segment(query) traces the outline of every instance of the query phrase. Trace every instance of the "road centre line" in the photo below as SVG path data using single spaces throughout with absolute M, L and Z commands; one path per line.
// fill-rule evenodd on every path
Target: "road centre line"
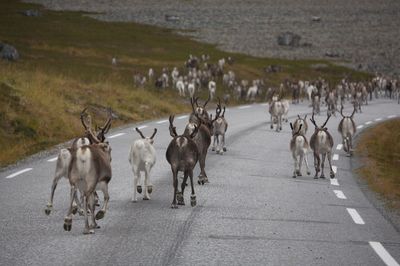
M 59 157 L 56 157 L 52 158 L 46 161 L 49 162 L 53 162 L 57 160 L 58 158 Z
M 125 133 L 119 133 L 108 137 L 108 139 L 110 139 L 118 137 L 127 134 Z
M 268 106 L 270 104 L 266 103 L 262 103 L 264 104 L 261 104 L 261 106 Z
M 350 208 L 346 208 L 346 209 L 351 217 L 353 219 L 354 223 L 361 225 L 365 224 L 364 220 L 362 218 L 356 210 L 357 209 Z
M 184 119 L 188 117 L 188 115 L 183 115 L 176 118 L 180 120 L 183 119 Z
M 247 109 L 252 107 L 249 105 L 244 105 L 246 106 L 241 106 L 237 108 L 239 109 Z
M 357 126 L 357 129 L 360 129 L 364 127 L 364 125 L 361 125 Z
M 381 121 L 383 119 L 381 118 L 376 118 L 375 121 Z
M 168 122 L 168 120 L 163 120 L 156 122 L 156 124 L 162 124 Z
M 339 186 L 338 180 L 335 178 L 331 179 L 330 180 L 331 185 L 338 186 Z
M 336 148 L 337 150 L 341 150 L 343 146 L 343 144 L 338 144 Z
M 368 125 L 374 122 L 372 121 L 368 121 L 364 124 Z
M 335 194 L 337 197 L 337 198 L 342 199 L 347 199 L 347 198 L 341 190 L 333 190 Z
M 139 130 L 149 127 L 147 125 L 141 125 L 143 126 L 139 126 L 138 128 Z
M 395 118 L 397 116 L 395 115 L 388 115 L 390 116 L 386 117 L 390 119 L 391 118 Z
M 27 168 L 22 170 L 21 170 L 15 173 L 11 174 L 5 178 L 9 179 L 15 177 L 26 172 L 33 170 L 33 168 Z
M 339 155 L 338 154 L 334 154 L 332 159 L 334 160 L 338 160 L 339 159 Z
M 399 266 L 399 265 L 395 260 L 383 246 L 380 242 L 376 242 L 370 241 L 369 244 L 375 252 L 376 252 L 386 265 L 391 266 Z

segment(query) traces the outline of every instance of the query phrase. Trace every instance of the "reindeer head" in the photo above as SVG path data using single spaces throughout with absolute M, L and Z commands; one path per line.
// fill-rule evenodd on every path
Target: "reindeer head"
M 352 114 L 349 116 L 347 116 L 343 115 L 343 110 L 344 108 L 342 104 L 341 107 L 340 113 L 343 118 L 348 118 L 353 119 L 354 113 L 355 115 L 356 110 L 355 106 L 354 106 Z
M 169 126 L 170 135 L 174 138 L 179 136 L 176 131 L 176 127 L 173 124 L 174 119 L 174 115 L 170 115 L 169 120 L 170 125 Z M 186 130 L 182 136 L 184 136 L 192 139 L 193 138 L 195 137 L 198 132 L 198 128 L 199 128 L 196 124 L 191 132 L 190 132 Z
M 141 132 L 139 128 L 136 127 L 135 129 L 139 134 L 141 137 L 141 138 L 145 140 L 151 144 L 155 143 L 154 142 L 154 136 L 156 135 L 157 131 L 156 127 L 155 129 L 154 127 L 154 131 L 151 137 L 145 137 L 142 132 Z
M 105 142 L 105 134 L 107 134 L 111 126 L 112 116 L 112 112 L 110 108 L 107 110 L 108 114 L 108 117 L 105 123 L 102 127 L 98 127 L 96 124 L 96 132 L 95 134 L 92 130 L 92 120 L 90 114 L 86 113 L 87 107 L 81 112 L 80 116 L 82 124 L 85 129 L 85 133 L 89 139 L 91 143 L 101 143 Z
M 302 128 L 303 124 L 300 124 L 299 128 L 297 129 L 299 130 L 295 130 L 295 129 L 292 124 L 291 122 L 290 125 L 290 126 L 292 130 L 292 135 L 293 137 L 301 134 L 300 133 L 300 132 Z
M 329 129 L 325 127 L 325 126 L 330 118 L 331 116 L 330 114 L 328 115 L 326 120 L 322 126 L 320 127 L 318 127 L 314 118 L 314 113 L 312 114 L 312 118 L 309 120 L 313 123 L 315 127 L 315 132 L 320 131 L 326 131 Z
M 192 110 L 193 114 L 198 115 L 206 119 L 207 117 L 208 119 L 208 114 L 205 108 L 210 99 L 210 94 L 209 96 L 205 103 L 201 107 L 198 103 L 198 97 L 194 98 L 195 99 L 191 98 L 191 100 Z M 194 106 L 196 103 L 196 107 Z

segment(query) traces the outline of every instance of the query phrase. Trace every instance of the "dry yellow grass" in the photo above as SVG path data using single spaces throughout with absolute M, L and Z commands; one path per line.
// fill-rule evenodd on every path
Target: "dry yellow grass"
M 382 123 L 362 134 L 358 142 L 356 150 L 356 154 L 361 157 L 363 166 L 357 171 L 360 177 L 364 178 L 372 189 L 377 192 L 385 198 L 389 207 L 400 210 L 400 124 L 400 118 Z

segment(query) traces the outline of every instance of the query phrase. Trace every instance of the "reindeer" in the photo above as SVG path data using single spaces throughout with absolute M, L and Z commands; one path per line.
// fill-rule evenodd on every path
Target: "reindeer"
M 290 142 L 290 150 L 291 150 L 294 161 L 294 167 L 293 178 L 296 178 L 296 176 L 302 176 L 301 172 L 301 168 L 303 159 L 304 159 L 307 170 L 307 175 L 310 175 L 310 173 L 307 156 L 307 152 L 309 148 L 309 145 L 306 137 L 302 133 L 302 128 L 304 124 L 300 124 L 300 125 L 297 130 L 290 122 L 290 124 L 292 131 L 292 138 Z
M 71 161 L 68 172 L 68 178 L 71 184 L 70 205 L 67 215 L 64 220 L 64 230 L 70 231 L 72 226 L 72 221 L 73 201 L 76 196 L 77 188 L 80 192 L 84 209 L 85 227 L 83 233 L 86 234 L 93 234 L 95 229 L 99 228 L 95 220 L 98 220 L 103 218 L 106 212 L 109 200 L 108 188 L 108 184 L 112 177 L 111 166 L 111 147 L 107 142 L 103 143 L 92 133 L 91 129 L 89 129 L 89 133 L 94 141 L 93 144 L 83 146 L 73 151 Z M 102 190 L 104 197 L 104 203 L 102 208 L 95 214 L 95 192 L 96 188 Z M 89 225 L 88 216 L 88 207 L 91 213 L 91 225 Z
M 228 126 L 228 124 L 224 116 L 225 112 L 225 107 L 224 105 L 222 115 L 215 120 L 213 124 L 213 142 L 212 151 L 215 151 L 215 148 L 218 155 L 219 154 L 223 155 L 224 152 L 226 152 L 225 139 L 225 134 L 227 130 Z M 218 102 L 219 100 L 218 106 L 221 106 L 220 100 L 218 97 Z M 217 142 L 217 146 L 216 148 L 216 144 Z
M 70 148 L 65 149 L 61 149 L 59 153 L 57 158 L 55 174 L 53 180 L 51 188 L 51 192 L 49 201 L 46 206 L 45 213 L 46 215 L 50 215 L 53 205 L 54 194 L 59 181 L 63 177 L 68 178 L 68 171 L 70 164 L 73 152 L 79 148 L 83 146 L 93 144 L 95 140 L 91 136 L 89 132 L 89 128 L 91 128 L 91 119 L 90 115 L 86 113 L 87 107 L 81 112 L 80 116 L 82 124 L 85 129 L 85 135 L 81 137 L 74 140 Z M 98 127 L 96 137 L 101 142 L 105 142 L 105 134 L 107 134 L 111 126 L 111 110 L 109 110 L 109 116 L 103 127 Z M 83 215 L 83 211 L 79 201 L 76 196 L 73 206 L 73 215 L 77 212 L 79 206 L 79 213 Z M 84 119 L 88 120 L 85 123 Z
M 202 118 L 207 121 L 208 119 L 209 121 L 209 115 L 206 109 L 206 106 L 210 99 L 210 94 L 209 96 L 205 103 L 201 107 L 198 103 L 198 97 L 190 99 L 192 108 L 192 112 L 189 118 L 189 122 L 194 122 L 194 123 L 198 122 L 197 116 L 201 117 Z M 196 104 L 196 107 L 194 107 L 194 104 Z
M 185 134 L 190 135 L 196 130 L 198 131 L 196 135 L 193 139 L 197 146 L 199 154 L 200 173 L 198 177 L 198 183 L 204 185 L 204 183 L 209 183 L 208 178 L 205 171 L 205 163 L 208 149 L 211 143 L 211 132 L 213 132 L 213 123 L 218 119 L 221 112 L 221 108 L 218 104 L 216 116 L 214 119 L 210 118 L 209 119 L 205 119 L 196 114 L 197 122 L 189 122 L 185 129 Z M 193 104 L 192 106 L 193 110 L 194 108 Z
M 321 170 L 320 178 L 325 178 L 324 171 L 324 167 L 325 157 L 328 156 L 328 160 L 330 168 L 330 177 L 333 178 L 335 177 L 332 167 L 331 160 L 331 152 L 333 145 L 333 139 L 328 130 L 325 126 L 330 118 L 332 116 L 328 115 L 327 119 L 324 124 L 320 127 L 318 127 L 314 119 L 314 112 L 310 121 L 315 125 L 315 130 L 310 140 L 310 145 L 314 155 L 314 164 L 316 172 L 314 178 L 316 179 L 318 178 L 318 174 Z M 320 153 L 322 156 L 322 163 L 320 157 Z
M 278 133 L 281 129 L 282 131 L 282 117 L 285 111 L 284 106 L 280 100 L 275 96 L 274 98 L 273 96 L 272 102 L 269 107 L 269 112 L 271 116 L 271 129 L 273 129 L 274 121 L 275 119 L 277 124 L 276 130 Z
M 307 131 L 308 129 L 308 125 L 306 120 L 307 116 L 307 114 L 303 117 L 305 118 L 301 118 L 299 114 L 298 117 L 293 124 L 293 126 L 292 131 L 297 132 L 298 130 L 300 134 L 306 136 Z
M 144 193 L 143 200 L 149 200 L 152 192 L 153 187 L 150 181 L 150 173 L 152 169 L 156 162 L 156 152 L 153 146 L 154 141 L 154 137 L 157 132 L 156 127 L 151 137 L 145 137 L 138 127 L 134 129 L 140 134 L 141 138 L 133 142 L 129 155 L 129 161 L 131 165 L 134 176 L 134 182 L 132 202 L 137 202 L 136 191 L 140 194 L 142 191 L 142 186 L 140 185 L 141 177 L 140 172 L 143 171 L 145 172 L 144 187 Z
M 178 200 L 178 205 L 185 205 L 183 196 L 186 185 L 187 178 L 190 177 L 191 187 L 192 192 L 191 195 L 191 205 L 193 208 L 196 204 L 196 197 L 194 188 L 193 177 L 193 170 L 198 160 L 199 152 L 196 144 L 193 139 L 199 131 L 197 125 L 189 135 L 186 129 L 183 135 L 178 135 L 175 128 L 173 124 L 174 116 L 169 116 L 169 129 L 172 139 L 167 149 L 166 154 L 166 158 L 171 167 L 173 178 L 173 183 L 174 191 L 173 200 L 171 206 L 174 209 L 178 208 L 177 203 Z M 179 192 L 178 187 L 178 171 L 184 172 L 184 178 L 182 182 L 181 188 L 181 192 Z
M 352 138 L 356 132 L 356 126 L 353 117 L 356 111 L 354 107 L 352 114 L 349 116 L 344 116 L 343 113 L 343 105 L 342 105 L 340 113 L 342 117 L 342 119 L 339 124 L 338 129 L 338 130 L 342 137 L 342 142 L 344 151 L 350 156 L 352 155 L 353 149 L 352 142 Z

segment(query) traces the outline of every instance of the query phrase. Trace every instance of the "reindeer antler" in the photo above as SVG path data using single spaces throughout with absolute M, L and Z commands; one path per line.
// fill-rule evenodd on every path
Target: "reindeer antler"
M 170 135 L 173 137 L 179 136 L 178 135 L 176 131 L 176 127 L 173 126 L 174 116 L 175 115 L 170 115 L 169 120 L 170 125 L 169 127 Z
M 143 139 L 145 139 L 145 137 L 138 127 L 135 128 L 135 129 L 139 134 L 142 138 Z
M 331 116 L 330 114 L 329 114 L 326 121 L 325 122 L 322 126 L 321 128 L 324 128 Z
M 203 108 L 205 108 L 210 99 L 210 94 L 209 92 L 208 98 L 205 103 L 204 102 Z
M 317 129 L 319 127 L 317 126 L 315 121 L 314 118 L 314 113 L 313 111 L 312 118 L 310 118 L 310 120 L 314 125 Z
M 191 96 L 190 101 L 192 108 L 193 114 L 195 111 L 194 105 L 195 101 L 193 97 L 192 98 Z
M 101 131 L 102 135 L 107 134 L 111 126 L 112 116 L 112 112 L 111 108 L 108 108 L 108 117 L 103 127 L 99 127 L 99 128 Z
M 89 108 L 87 107 L 85 108 L 84 108 L 82 112 L 81 111 L 80 116 L 81 122 L 86 131 L 91 127 L 91 119 L 90 115 L 86 113 L 86 110 Z M 89 125 L 86 124 L 85 117 L 88 120 L 89 124 Z
M 343 118 L 345 117 L 342 112 L 344 108 L 343 104 L 341 104 L 341 106 L 340 113 Z

